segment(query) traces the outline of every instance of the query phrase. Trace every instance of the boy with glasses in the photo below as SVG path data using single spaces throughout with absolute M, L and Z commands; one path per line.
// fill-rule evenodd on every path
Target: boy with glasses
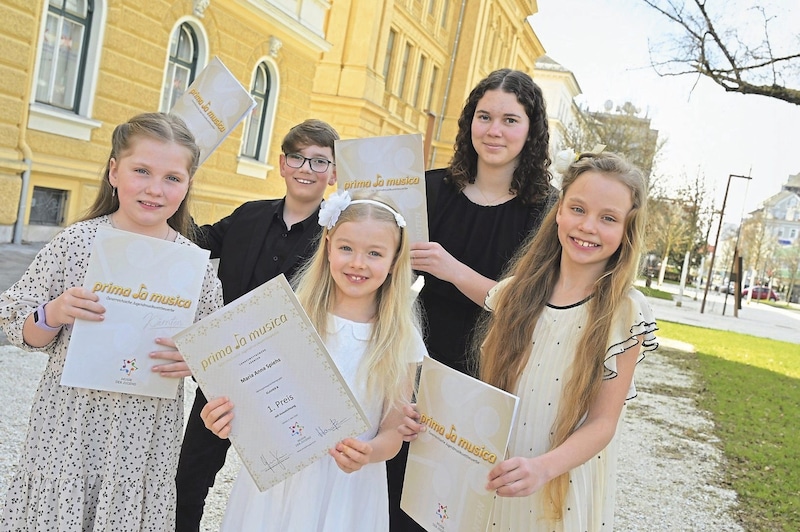
M 229 303 L 283 272 L 288 280 L 312 253 L 315 242 L 322 229 L 317 222 L 318 210 L 327 187 L 335 184 L 334 141 L 340 137 L 329 124 L 319 120 L 309 119 L 291 128 L 282 141 L 280 160 L 280 173 L 286 184 L 286 197 L 275 200 L 261 200 L 244 203 L 230 215 L 214 224 L 199 227 L 198 244 L 211 252 L 211 258 L 219 258 L 218 276 L 222 283 L 224 302 Z M 205 428 L 199 414 L 207 400 L 198 388 L 185 433 L 176 477 L 177 491 L 176 532 L 198 532 L 206 496 L 225 460 L 230 441 L 219 438 Z

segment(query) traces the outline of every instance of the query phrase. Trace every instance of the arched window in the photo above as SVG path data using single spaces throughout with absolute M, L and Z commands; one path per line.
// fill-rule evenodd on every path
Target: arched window
M 198 55 L 198 42 L 196 34 L 192 26 L 187 23 L 182 23 L 174 32 L 170 43 L 169 58 L 161 102 L 161 110 L 165 112 L 169 111 L 177 99 L 185 92 L 197 73 Z
M 263 161 L 265 157 L 262 149 L 267 127 L 267 112 L 271 86 L 271 79 L 267 64 L 262 62 L 257 67 L 251 89 L 251 96 L 256 100 L 256 105 L 247 118 L 245 123 L 244 136 L 241 155 Z

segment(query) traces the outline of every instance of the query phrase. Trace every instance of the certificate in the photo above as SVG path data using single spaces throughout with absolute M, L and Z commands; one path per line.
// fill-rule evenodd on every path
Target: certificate
M 256 102 L 222 62 L 215 56 L 193 81 L 187 89 L 175 102 L 169 112 L 183 119 L 194 136 L 200 150 L 200 165 L 245 117 L 256 106 Z
M 95 293 L 106 310 L 104 321 L 98 322 L 77 319 L 74 323 L 61 380 L 61 385 L 176 399 L 180 379 L 163 377 L 150 370 L 155 365 L 165 364 L 163 360 L 151 359 L 148 354 L 161 348 L 153 341 L 158 337 L 169 337 L 191 324 L 194 320 L 210 252 L 197 248 L 100 225 L 97 230 L 83 286 Z
M 455 370 L 427 356 L 423 362 L 416 407 L 426 428 L 410 445 L 400 507 L 427 531 L 485 531 L 490 517 L 495 493 L 485 489 L 489 471 L 498 463 L 504 459 L 517 408 L 517 397 Z
M 259 490 L 264 491 L 324 457 L 338 441 L 364 433 L 370 427 L 365 415 L 283 275 L 279 275 L 174 336 L 175 341 L 208 399 L 224 395 L 234 403 L 235 417 L 231 424 L 230 439 Z
M 411 243 L 429 241 L 422 138 L 420 134 L 410 134 L 346 140 L 336 140 L 335 145 L 338 190 L 348 190 L 352 194 L 374 192 L 394 203 L 407 222 L 407 228 Z

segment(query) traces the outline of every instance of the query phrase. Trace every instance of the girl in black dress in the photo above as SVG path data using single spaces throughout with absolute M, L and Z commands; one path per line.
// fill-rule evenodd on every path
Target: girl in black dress
M 526 73 L 502 68 L 493 72 L 477 84 L 468 97 L 459 120 L 454 155 L 448 168 L 426 172 L 430 242 L 411 245 L 412 268 L 423 273 L 425 282 L 420 298 L 427 322 L 426 345 L 431 357 L 468 374 L 468 345 L 488 290 L 493 287 L 518 248 L 537 229 L 554 196 L 551 186 L 548 121 L 542 91 Z M 408 447 L 405 443 L 399 455 L 388 463 L 391 531 L 423 530 L 400 509 L 399 505 Z

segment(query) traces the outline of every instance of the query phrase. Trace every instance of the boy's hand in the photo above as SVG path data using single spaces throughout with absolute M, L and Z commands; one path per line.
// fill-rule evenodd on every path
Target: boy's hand
M 232 410 L 234 406 L 227 397 L 219 397 L 209 401 L 201 411 L 200 416 L 203 421 L 206 428 L 222 439 L 228 438 L 231 430 L 230 423 L 234 417 Z

